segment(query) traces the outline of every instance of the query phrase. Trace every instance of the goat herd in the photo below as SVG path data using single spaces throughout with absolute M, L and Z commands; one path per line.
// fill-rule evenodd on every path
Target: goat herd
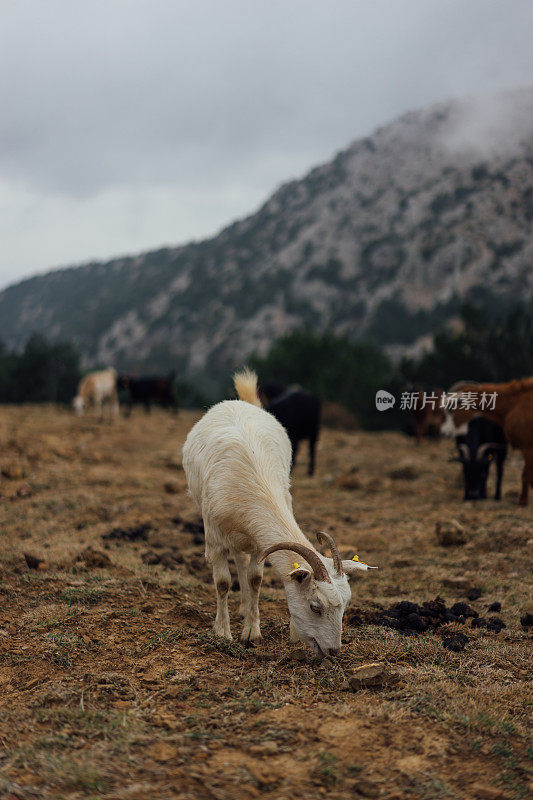
M 203 518 L 207 561 L 212 565 L 217 601 L 215 633 L 231 640 L 228 596 L 231 584 L 228 556 L 236 563 L 242 595 L 242 642 L 256 643 L 261 639 L 258 601 L 265 559 L 269 560 L 278 578 L 283 582 L 289 607 L 291 639 L 304 641 L 319 658 L 337 653 L 341 645 L 342 618 L 350 596 L 348 576 L 358 570 L 374 569 L 357 559 L 341 560 L 334 538 L 324 532 L 317 535 L 320 543 L 330 548 L 330 559 L 321 554 L 304 535 L 294 518 L 290 490 L 290 472 L 301 440 L 309 440 L 309 475 L 313 475 L 321 409 L 319 399 L 299 388 L 266 383 L 258 390 L 256 374 L 246 369 L 233 377 L 238 400 L 227 400 L 214 405 L 190 430 L 183 449 L 183 464 L 190 492 Z M 500 500 L 502 477 L 508 442 L 522 452 L 525 460 L 519 505 L 527 505 L 529 484 L 533 484 L 533 377 L 500 384 L 457 383 L 449 392 L 468 398 L 468 402 L 451 404 L 444 413 L 442 403 L 437 414 L 413 410 L 413 419 L 418 440 L 430 423 L 438 431 L 454 434 L 465 481 L 465 499 L 485 499 L 488 468 L 493 459 L 497 465 L 496 499 Z M 118 388 L 128 390 L 127 409 L 134 403 L 142 403 L 148 411 L 152 401 L 177 409 L 172 377 L 145 379 L 120 376 L 112 368 L 89 374 L 82 380 L 73 403 L 78 414 L 92 405 L 102 414 L 106 404 L 112 415 L 118 414 Z M 490 395 L 493 401 L 490 405 L 483 401 Z

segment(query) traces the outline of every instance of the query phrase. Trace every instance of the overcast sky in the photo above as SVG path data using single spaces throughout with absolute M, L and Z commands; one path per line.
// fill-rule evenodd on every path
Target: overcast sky
M 38 271 L 209 236 L 234 219 L 252 212 L 280 183 L 302 174 L 351 142 L 401 113 L 447 98 L 533 84 L 533 0 L 246 0 L 0 0 L 0 287 Z

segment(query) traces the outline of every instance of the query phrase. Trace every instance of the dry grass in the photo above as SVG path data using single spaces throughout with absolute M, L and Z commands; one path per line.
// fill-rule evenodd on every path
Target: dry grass
M 445 583 L 459 577 L 484 591 L 473 604 L 482 615 L 489 601 L 500 600 L 506 628 L 499 634 L 463 627 L 471 639 L 463 653 L 448 652 L 434 632 L 411 638 L 380 626 L 347 627 L 340 657 L 318 664 L 304 648 L 288 644 L 286 607 L 279 584 L 267 573 L 261 598 L 264 644 L 252 650 L 212 635 L 213 595 L 201 548 L 179 520 L 197 520 L 175 457 L 195 415 L 139 414 L 110 426 L 48 408 L 1 408 L 0 413 L 0 467 L 16 465 L 17 479 L 0 478 L 0 798 L 101 798 L 131 800 L 175 798 L 296 797 L 470 798 L 480 795 L 475 783 L 498 790 L 504 798 L 524 798 L 532 788 L 527 735 L 531 711 L 530 642 L 518 619 L 531 601 L 532 511 L 514 506 L 521 461 L 513 456 L 507 468 L 503 503 L 462 504 L 457 464 L 448 463 L 450 444 L 429 442 L 420 447 L 398 435 L 325 431 L 319 452 L 317 477 L 309 479 L 300 464 L 292 481 L 296 515 L 306 532 L 329 529 L 344 549 L 381 568 L 355 581 L 352 606 L 364 611 L 402 599 L 420 602 L 441 594 L 449 603 L 466 599 Z M 377 690 L 346 691 L 342 686 L 356 664 L 385 661 L 398 681 Z M 436 520 L 456 518 L 465 526 L 469 539 L 463 547 L 441 548 L 434 534 Z M 102 533 L 148 524 L 147 540 L 102 540 Z M 88 545 L 107 554 L 111 562 L 104 568 L 89 566 L 77 557 Z M 141 557 L 147 550 L 179 556 L 171 568 L 143 563 Z M 28 569 L 23 552 L 44 560 L 39 569 Z M 237 595 L 230 600 L 234 633 L 238 634 Z

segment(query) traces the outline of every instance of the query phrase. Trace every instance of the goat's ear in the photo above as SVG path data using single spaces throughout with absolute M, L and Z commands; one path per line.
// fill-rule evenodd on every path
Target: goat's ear
M 342 564 L 345 574 L 349 576 L 354 574 L 357 570 L 361 570 L 366 571 L 370 569 L 377 569 L 377 567 L 370 566 L 360 561 L 359 561 L 357 557 L 351 560 L 343 560 Z
M 295 569 L 289 573 L 290 579 L 297 582 L 300 584 L 309 583 L 312 577 L 312 572 L 304 568 L 300 567 Z

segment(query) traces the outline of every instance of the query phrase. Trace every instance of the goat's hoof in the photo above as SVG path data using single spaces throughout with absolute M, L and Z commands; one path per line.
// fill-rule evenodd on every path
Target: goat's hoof
M 230 641 L 233 639 L 231 632 L 223 629 L 219 629 L 215 627 L 213 631 L 216 635 L 222 638 L 224 638 Z
M 241 640 L 241 644 L 246 648 L 253 648 L 261 644 L 262 639 L 259 636 L 258 638 L 252 639 L 245 639 Z
M 260 634 L 254 636 L 243 634 L 241 637 L 241 643 L 246 647 L 251 647 L 256 646 L 261 644 L 262 638 Z

